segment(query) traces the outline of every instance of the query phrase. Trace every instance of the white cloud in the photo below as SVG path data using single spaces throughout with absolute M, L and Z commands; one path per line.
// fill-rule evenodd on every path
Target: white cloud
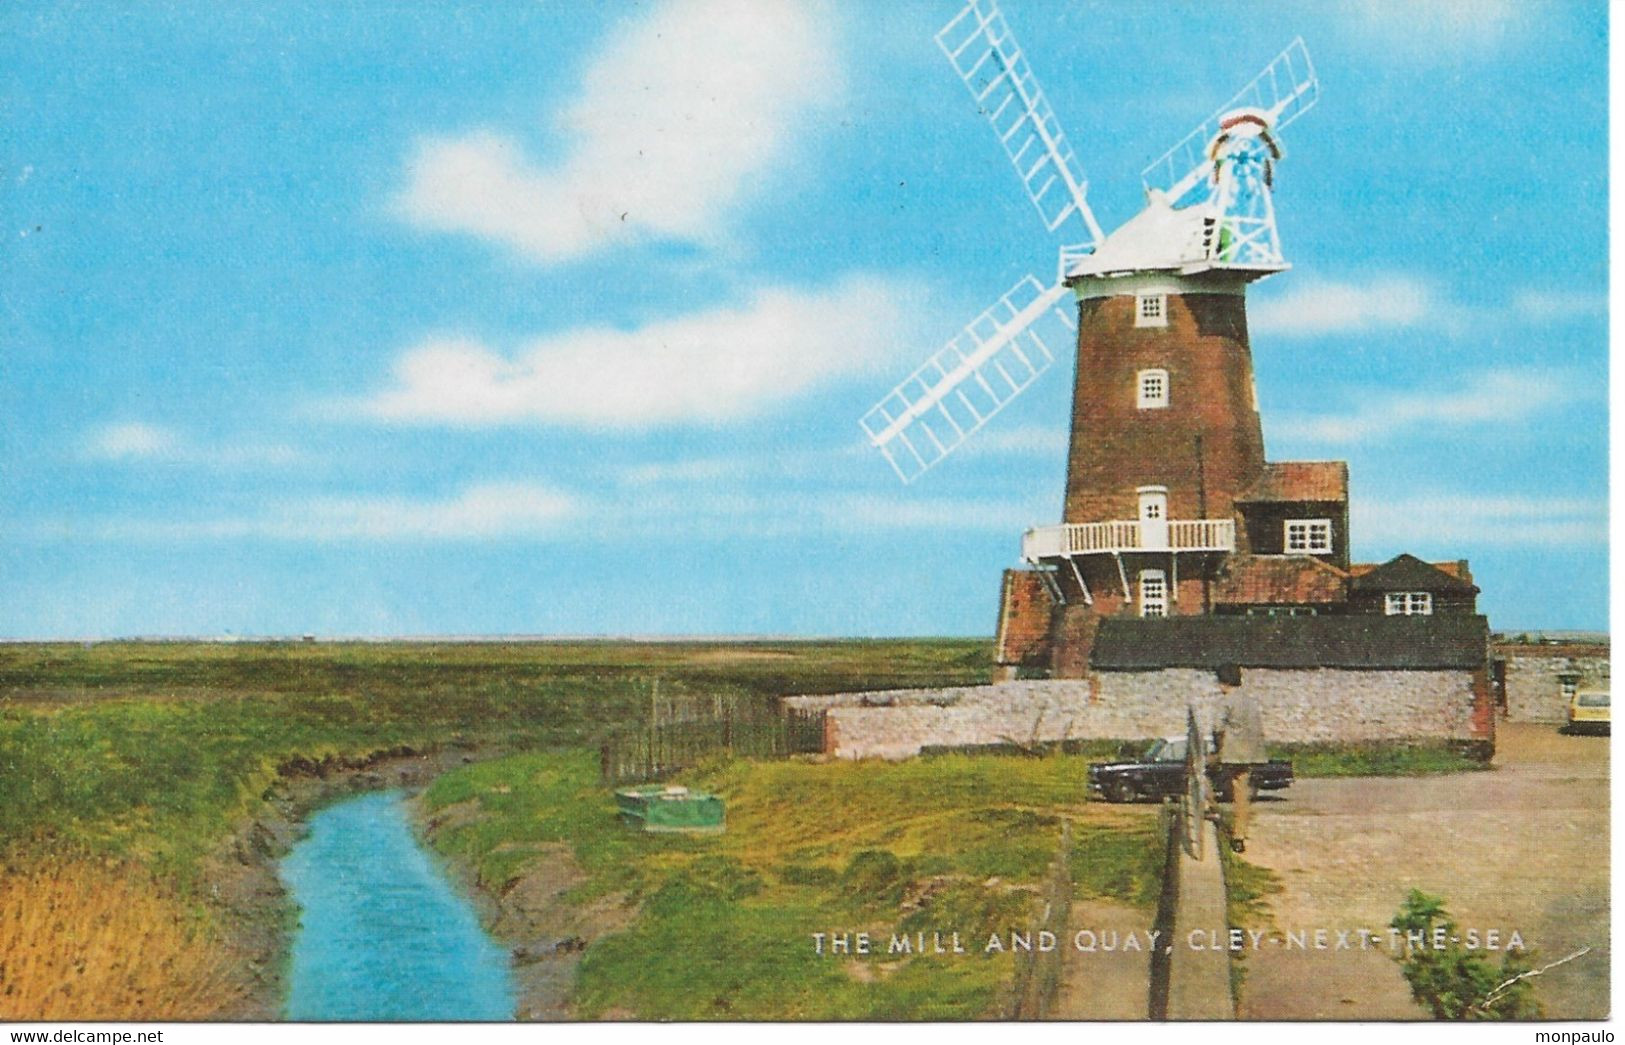
M 650 491 L 623 505 L 608 506 L 597 536 L 616 538 L 692 539 L 750 541 L 838 535 L 860 536 L 901 531 L 940 533 L 988 532 L 1008 535 L 1013 545 L 1025 527 L 1053 512 L 1054 507 L 1016 501 L 953 497 L 917 498 L 894 492 L 870 493 L 832 487 L 798 489 L 792 494 L 761 494 L 739 487 L 726 489 Z
M 1533 0 L 1362 0 L 1340 6 L 1353 28 L 1387 57 L 1444 62 L 1460 57 L 1486 57 L 1545 23 L 1547 5 Z
M 1351 530 L 1361 542 L 1394 548 L 1417 547 L 1462 550 L 1464 546 L 1564 546 L 1606 544 L 1609 537 L 1607 501 L 1574 497 L 1484 496 L 1442 493 L 1392 499 L 1356 497 L 1351 505 Z
M 757 469 L 762 462 L 754 458 L 734 457 L 709 457 L 672 461 L 647 463 L 630 467 L 623 471 L 621 478 L 623 482 L 636 486 L 672 483 L 701 483 L 738 479 Z
M 1589 396 L 1583 384 L 1557 371 L 1493 370 L 1478 374 L 1457 388 L 1436 387 L 1400 392 L 1371 392 L 1359 398 L 1359 404 L 1346 414 L 1284 415 L 1270 420 L 1271 432 L 1284 437 L 1324 443 L 1376 442 L 1391 437 L 1412 437 L 1444 428 L 1510 424 L 1559 405 Z
M 1608 295 L 1599 292 L 1526 288 L 1515 292 L 1504 306 L 1464 303 L 1441 291 L 1428 279 L 1405 273 L 1385 273 L 1359 283 L 1311 279 L 1296 283 L 1280 295 L 1249 302 L 1249 324 L 1252 332 L 1280 336 L 1312 337 L 1357 334 L 1409 329 L 1430 329 L 1454 336 L 1517 325 L 1544 325 L 1607 315 Z
M 956 498 L 910 498 L 888 493 L 884 494 L 857 494 L 821 501 L 816 507 L 831 528 L 860 532 L 895 530 L 921 530 L 932 532 L 992 531 L 1009 534 L 1013 544 L 1018 539 L 1023 529 L 1034 524 L 1040 516 L 1035 505 L 1016 501 L 972 500 Z
M 850 277 L 820 292 L 776 288 L 759 292 L 748 303 L 662 320 L 634 329 L 583 328 L 532 340 L 511 358 L 474 339 L 451 337 L 430 340 L 406 352 L 395 364 L 395 384 L 358 405 L 362 413 L 380 419 L 470 426 L 538 422 L 597 429 L 640 429 L 658 425 L 726 422 L 759 414 L 830 379 L 867 372 L 887 363 L 899 345 L 919 344 L 913 323 L 922 310 L 920 290 L 899 282 L 870 277 Z
M 400 215 L 423 227 L 495 240 L 545 263 L 566 260 L 612 245 L 648 237 L 702 242 L 718 237 L 730 210 L 747 197 L 771 189 L 766 173 L 805 134 L 803 115 L 834 101 L 841 87 L 830 11 L 805 0 L 673 0 L 620 30 L 587 68 L 577 96 L 555 119 L 550 130 L 567 144 L 561 159 L 546 167 L 535 164 L 513 137 L 488 129 L 456 137 L 421 139 L 409 166 L 409 182 L 395 202 Z
M 1607 294 L 1571 291 L 1547 291 L 1526 290 L 1513 295 L 1511 310 L 1515 316 L 1530 321 L 1545 323 L 1606 316 L 1608 308 Z
M 519 481 L 472 484 L 448 499 L 430 500 L 394 497 L 322 499 L 309 502 L 300 513 L 307 518 L 295 525 L 301 531 L 318 537 L 389 539 L 471 539 L 539 536 L 556 532 L 561 525 L 583 514 L 584 504 L 577 496 L 536 483 Z
M 143 422 L 128 422 L 104 426 L 89 434 L 83 445 L 84 457 L 95 461 L 139 462 L 231 468 L 265 466 L 287 466 L 305 461 L 305 455 L 287 445 L 258 443 L 223 443 L 215 445 L 201 445 L 170 428 Z
M 468 540 L 551 536 L 589 511 L 588 501 L 568 492 L 529 481 L 500 481 L 471 484 L 443 499 L 393 496 L 322 497 L 273 503 L 254 513 L 198 519 L 164 519 L 114 518 L 62 521 L 20 528 L 13 535 L 49 539 L 82 539 L 150 541 L 260 539 L 293 541 L 368 540 Z
M 1356 333 L 1421 326 L 1442 313 L 1436 293 L 1426 281 L 1403 275 L 1382 275 L 1362 284 L 1317 280 L 1296 283 L 1285 294 L 1249 303 L 1249 327 L 1253 333 L 1305 336 Z
M 957 452 L 987 455 L 1033 456 L 1063 456 L 1068 452 L 1070 435 L 1066 428 L 1030 425 L 1006 428 L 981 430 Z
M 789 494 L 760 492 L 746 483 L 701 481 L 693 485 L 664 484 L 664 474 L 645 486 L 596 494 L 523 479 L 475 482 L 441 496 L 366 495 L 289 498 L 228 515 L 75 517 L 13 524 L 2 531 L 8 538 L 52 541 L 73 540 L 161 542 L 263 540 L 292 542 L 391 541 L 462 542 L 518 539 L 538 541 L 610 542 L 623 547 L 629 542 L 682 540 L 755 541 L 838 535 L 862 536 L 902 531 L 941 533 L 987 532 L 1005 534 L 1014 542 L 1022 529 L 1054 511 L 1047 498 L 1031 501 L 952 497 L 911 497 L 902 492 L 855 490 L 839 483 L 802 485 Z M 713 458 L 727 467 L 718 471 L 733 472 L 735 462 Z M 710 476 L 712 469 L 699 468 L 698 476 Z
M 172 430 L 145 423 L 134 422 L 109 425 L 98 430 L 87 439 L 85 447 L 86 454 L 94 458 L 114 460 L 161 458 L 172 454 L 179 445 L 179 439 Z

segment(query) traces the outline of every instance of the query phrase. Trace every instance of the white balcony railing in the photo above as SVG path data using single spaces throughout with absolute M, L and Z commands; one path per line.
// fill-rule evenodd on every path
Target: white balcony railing
M 1197 520 L 1171 520 L 1164 524 L 1128 520 L 1040 527 L 1029 530 L 1023 535 L 1022 550 L 1023 559 L 1033 564 L 1043 559 L 1087 554 L 1150 551 L 1233 551 L 1235 547 L 1235 523 L 1229 519 L 1201 519 Z

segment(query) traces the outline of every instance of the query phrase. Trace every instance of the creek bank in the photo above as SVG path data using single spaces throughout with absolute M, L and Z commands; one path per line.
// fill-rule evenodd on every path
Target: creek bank
M 586 949 L 593 941 L 627 928 L 638 913 L 623 894 L 608 894 L 578 904 L 567 899 L 569 893 L 587 880 L 567 842 L 551 842 L 524 845 L 533 856 L 511 878 L 501 883 L 483 882 L 471 866 L 453 857 L 447 861 L 466 893 L 474 898 L 486 931 L 510 950 L 518 1002 L 515 1017 L 522 1021 L 564 1021 L 577 1018 L 569 1005 L 577 968 Z M 420 793 L 409 800 L 421 836 L 432 840 L 435 832 L 479 818 L 478 801 L 467 800 L 430 812 Z
M 422 752 L 406 747 L 390 748 L 359 757 L 297 758 L 284 762 L 254 815 L 230 835 L 202 869 L 208 900 L 221 917 L 225 945 L 242 974 L 246 989 L 243 999 L 220 1013 L 218 1019 L 232 1021 L 269 1021 L 279 1019 L 286 994 L 288 964 L 298 913 L 278 874 L 278 863 L 305 833 L 308 816 L 316 809 L 338 799 L 364 792 L 392 788 L 420 789 L 436 777 L 452 769 L 506 752 L 464 743 Z
M 306 832 L 308 817 L 321 806 L 364 792 L 400 787 L 414 793 L 406 800 L 417 834 L 428 843 L 436 829 L 477 814 L 477 803 L 465 802 L 429 814 L 420 792 L 438 776 L 463 766 L 512 753 L 504 748 L 467 743 L 422 752 L 402 746 L 352 758 L 294 759 L 284 763 L 255 815 L 231 834 L 203 869 L 209 900 L 222 917 L 226 945 L 248 987 L 241 1001 L 218 1014 L 221 1021 L 279 1021 L 287 993 L 292 937 L 298 926 L 298 910 L 278 874 L 279 863 Z M 568 1002 L 582 954 L 592 940 L 624 929 L 636 915 L 619 893 L 576 906 L 563 897 L 586 879 L 567 843 L 548 843 L 531 847 L 537 855 L 508 883 L 481 883 L 471 867 L 434 850 L 478 912 L 482 926 L 510 952 L 518 1000 L 516 1019 L 559 1022 L 573 1018 Z
M 325 806 L 310 816 L 308 833 L 280 863 L 279 873 L 301 910 L 299 931 L 293 936 L 285 1017 L 291 1020 L 417 1022 L 505 1022 L 513 1020 L 517 1001 L 511 956 L 480 924 L 477 909 L 414 830 L 404 790 L 393 788 L 362 793 Z

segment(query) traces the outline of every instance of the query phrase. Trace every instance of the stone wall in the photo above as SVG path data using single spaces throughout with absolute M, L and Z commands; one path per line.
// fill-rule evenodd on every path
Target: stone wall
M 786 699 L 791 706 L 829 709 L 826 738 L 829 752 L 845 758 L 907 758 L 929 745 L 962 746 L 1071 739 L 1131 739 L 1184 734 L 1187 704 L 1194 704 L 1207 724 L 1226 694 L 1212 671 L 1192 669 L 1167 669 L 1143 672 L 1102 672 L 1081 680 L 1037 680 L 938 690 L 912 690 Z M 1434 739 L 1491 741 L 1489 716 L 1474 717 L 1475 675 L 1466 671 L 1384 671 L 1243 669 L 1240 689 L 1259 701 L 1267 738 L 1278 743 Z
M 1604 645 L 1519 646 L 1515 644 L 1498 644 L 1493 648 L 1492 659 L 1505 662 L 1505 715 L 1511 721 L 1559 723 L 1566 721 L 1567 701 L 1563 693 L 1564 676 L 1575 677 L 1577 688 L 1608 688 L 1610 676 L 1609 648 Z

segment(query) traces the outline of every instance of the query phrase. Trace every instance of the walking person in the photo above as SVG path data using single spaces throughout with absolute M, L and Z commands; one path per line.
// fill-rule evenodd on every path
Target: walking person
M 1267 762 L 1260 709 L 1255 698 L 1238 690 L 1230 690 L 1215 729 L 1216 757 L 1222 779 L 1229 779 L 1233 804 L 1231 847 L 1234 852 L 1244 852 L 1250 826 L 1252 790 L 1251 771 L 1253 766 Z

